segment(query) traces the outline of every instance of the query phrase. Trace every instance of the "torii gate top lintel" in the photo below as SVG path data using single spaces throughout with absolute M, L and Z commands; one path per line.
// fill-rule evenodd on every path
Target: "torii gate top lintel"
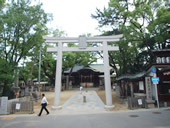
M 59 42 L 68 43 L 77 43 L 80 41 L 80 37 L 81 39 L 85 38 L 87 42 L 90 42 L 88 43 L 93 42 L 91 43 L 96 42 L 104 42 L 102 41 L 112 42 L 119 41 L 119 39 L 123 37 L 123 34 L 119 34 L 121 35 L 106 36 L 91 37 L 80 36 L 78 37 L 50 37 L 44 36 L 43 39 L 45 39 L 47 43 L 55 43 Z
M 87 47 L 87 42 L 89 43 L 93 43 L 114 42 L 121 40 L 119 39 L 123 36 L 121 33 L 120 35 L 108 36 L 91 37 L 80 36 L 78 37 L 59 37 L 61 38 L 57 37 L 43 37 L 46 41 L 48 43 L 60 43 L 58 42 L 63 43 L 79 43 L 79 48 L 63 48 L 63 51 L 96 51 L 103 50 L 103 47 Z M 47 52 L 53 52 L 57 51 L 58 47 L 54 47 L 56 48 L 47 48 Z M 115 46 L 114 47 L 108 46 L 107 45 L 108 49 L 109 50 L 113 50 L 111 51 L 119 50 L 119 48 Z

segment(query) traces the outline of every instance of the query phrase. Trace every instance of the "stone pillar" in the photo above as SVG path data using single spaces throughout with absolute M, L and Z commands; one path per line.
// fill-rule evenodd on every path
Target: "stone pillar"
M 133 86 L 132 82 L 129 83 L 131 92 L 131 97 L 134 97 Z
M 147 102 L 152 101 L 152 92 L 151 81 L 150 77 L 145 77 L 145 81 L 146 91 L 146 101 L 149 101 Z
M 55 81 L 55 93 L 54 102 L 54 106 L 52 106 L 52 109 L 60 109 L 61 107 L 60 105 L 59 107 L 60 99 L 61 86 L 61 82 L 62 68 L 62 42 L 59 42 L 58 45 L 58 52 L 56 66 L 56 74 L 55 78 L 56 76 Z
M 114 108 L 114 106 L 112 104 L 112 94 L 111 87 L 110 72 L 109 61 L 108 48 L 107 43 L 105 40 L 103 43 L 103 50 L 104 56 L 103 54 L 104 60 L 104 76 L 105 88 L 106 102 L 105 109 L 109 109 L 109 110 Z
M 8 108 L 7 110 L 8 106 L 8 97 L 0 97 L 0 114 L 8 114 Z
M 154 108 L 154 100 L 152 98 L 152 87 L 151 78 L 149 77 L 145 77 L 145 81 L 146 93 L 146 97 L 147 107 L 150 108 Z

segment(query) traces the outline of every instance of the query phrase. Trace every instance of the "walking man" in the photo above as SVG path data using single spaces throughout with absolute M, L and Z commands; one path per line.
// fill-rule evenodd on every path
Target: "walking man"
M 42 106 L 39 114 L 37 115 L 40 116 L 41 116 L 41 114 L 43 110 L 44 108 L 47 113 L 48 116 L 49 112 L 46 107 L 48 103 L 47 98 L 46 100 L 45 94 L 42 94 L 42 98 L 43 97 L 41 101 L 41 106 Z

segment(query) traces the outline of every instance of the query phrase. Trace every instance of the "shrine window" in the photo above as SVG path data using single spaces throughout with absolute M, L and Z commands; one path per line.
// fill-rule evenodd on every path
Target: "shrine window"
M 156 63 L 160 64 L 161 63 L 165 64 L 166 63 L 170 63 L 170 57 L 157 57 L 156 59 Z
M 161 63 L 161 57 L 157 57 L 156 63 Z
M 166 57 L 166 62 L 169 63 L 170 63 L 170 57 Z
M 162 63 L 165 63 L 165 57 L 162 57 Z

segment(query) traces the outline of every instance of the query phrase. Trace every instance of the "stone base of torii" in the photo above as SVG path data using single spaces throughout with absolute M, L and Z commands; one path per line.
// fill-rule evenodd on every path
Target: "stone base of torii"
M 58 43 L 58 47 L 48 48 L 47 47 L 47 52 L 56 52 L 58 53 L 57 57 L 56 68 L 55 89 L 54 106 L 53 104 L 52 109 L 60 109 L 63 107 L 59 105 L 60 101 L 61 84 L 62 70 L 62 53 L 65 52 L 72 51 L 76 52 L 89 51 L 103 51 L 104 65 L 104 79 L 105 87 L 106 103 L 105 108 L 106 110 L 110 110 L 114 108 L 114 106 L 112 103 L 112 95 L 111 84 L 110 75 L 109 60 L 108 51 L 116 51 L 120 49 L 116 46 L 112 46 L 108 45 L 108 42 L 116 42 L 120 40 L 120 38 L 124 35 L 120 34 L 122 35 L 109 36 L 91 37 L 89 37 L 81 36 L 77 38 L 71 37 L 58 38 L 56 37 L 44 37 L 47 43 Z M 63 47 L 63 43 L 79 43 L 79 47 Z M 94 47 L 89 47 L 87 46 L 87 42 L 90 43 L 102 43 L 103 45 L 104 46 Z

